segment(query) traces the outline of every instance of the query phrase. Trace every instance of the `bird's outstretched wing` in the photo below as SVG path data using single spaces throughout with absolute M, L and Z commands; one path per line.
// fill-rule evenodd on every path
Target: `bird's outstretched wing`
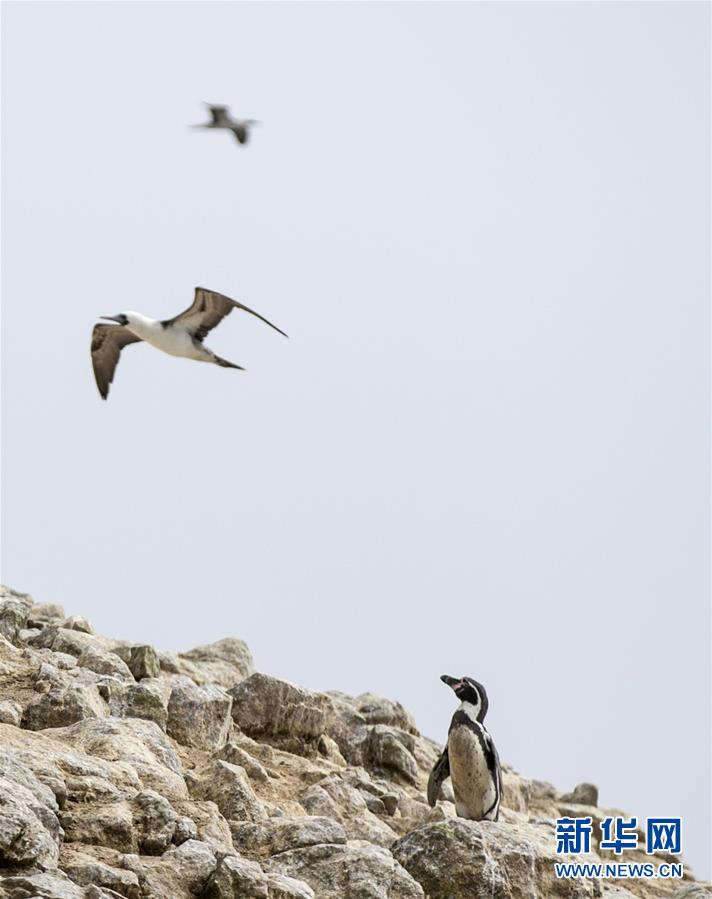
M 211 115 L 213 123 L 217 124 L 222 121 L 228 112 L 228 107 L 222 105 L 206 104 Z
M 219 293 L 200 287 L 196 287 L 194 300 L 190 307 L 175 317 L 163 322 L 164 326 L 179 324 L 183 327 L 198 341 L 202 342 L 210 331 L 214 328 L 235 308 L 243 310 L 255 316 L 286 337 L 287 335 L 261 315 L 248 307 Z
M 92 332 L 91 353 L 93 369 L 97 386 L 103 399 L 107 399 L 109 387 L 113 380 L 116 367 L 118 363 L 121 351 L 126 345 L 142 340 L 124 326 L 120 325 L 114 325 L 96 324 Z
M 249 137 L 249 130 L 247 126 L 243 125 L 237 125 L 231 129 L 237 140 L 241 145 L 247 144 Z
M 440 792 L 441 784 L 450 776 L 449 757 L 447 746 L 443 751 L 432 770 L 428 781 L 427 790 L 427 796 L 428 802 L 431 807 L 435 806 Z

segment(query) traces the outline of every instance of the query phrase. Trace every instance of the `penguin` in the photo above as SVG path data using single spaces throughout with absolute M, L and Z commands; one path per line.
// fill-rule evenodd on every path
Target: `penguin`
M 451 776 L 457 815 L 465 819 L 497 821 L 502 794 L 500 762 L 492 738 L 484 726 L 483 722 L 488 709 L 488 698 L 484 687 L 470 677 L 454 678 L 443 674 L 440 679 L 452 688 L 460 701 L 460 705 L 453 716 L 448 733 L 447 744 L 432 770 L 428 781 L 427 794 L 429 806 L 435 806 L 443 782 Z

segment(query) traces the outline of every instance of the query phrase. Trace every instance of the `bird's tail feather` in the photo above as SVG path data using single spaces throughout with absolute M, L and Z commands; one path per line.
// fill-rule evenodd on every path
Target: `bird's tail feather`
M 227 360 L 220 357 L 216 355 L 213 355 L 213 361 L 218 365 L 222 367 L 231 368 L 241 370 L 246 370 L 242 366 L 232 363 Z

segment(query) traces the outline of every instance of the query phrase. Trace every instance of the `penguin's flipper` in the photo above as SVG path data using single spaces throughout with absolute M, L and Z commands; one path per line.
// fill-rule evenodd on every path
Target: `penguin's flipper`
M 484 817 L 486 820 L 498 821 L 499 811 L 502 796 L 501 769 L 499 757 L 493 741 L 490 735 L 485 730 L 485 751 L 488 768 L 495 784 L 496 796 L 495 800 L 491 807 L 485 812 Z
M 448 748 L 446 746 L 433 768 L 428 781 L 427 790 L 427 796 L 428 802 L 431 807 L 435 807 L 440 791 L 441 785 L 450 775 Z

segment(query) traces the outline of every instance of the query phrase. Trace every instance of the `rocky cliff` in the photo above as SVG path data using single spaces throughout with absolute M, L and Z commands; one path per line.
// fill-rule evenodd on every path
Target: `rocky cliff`
M 34 603 L 30 597 L 5 588 L 0 593 L 0 896 L 10 899 L 195 899 L 547 899 L 551 897 L 668 897 L 698 899 L 712 892 L 692 879 L 609 882 L 555 879 L 554 818 L 563 815 L 590 815 L 599 820 L 611 811 L 597 807 L 596 788 L 584 784 L 565 796 L 547 783 L 526 779 L 504 765 L 504 808 L 498 823 L 458 820 L 447 794 L 434 810 L 425 803 L 424 788 L 439 747 L 419 733 L 414 719 L 398 702 L 369 694 L 317 693 L 257 672 L 247 645 L 234 637 L 178 654 L 98 636 L 84 617 L 66 617 L 61 606 Z M 631 854 L 625 861 L 650 861 L 650 856 Z

